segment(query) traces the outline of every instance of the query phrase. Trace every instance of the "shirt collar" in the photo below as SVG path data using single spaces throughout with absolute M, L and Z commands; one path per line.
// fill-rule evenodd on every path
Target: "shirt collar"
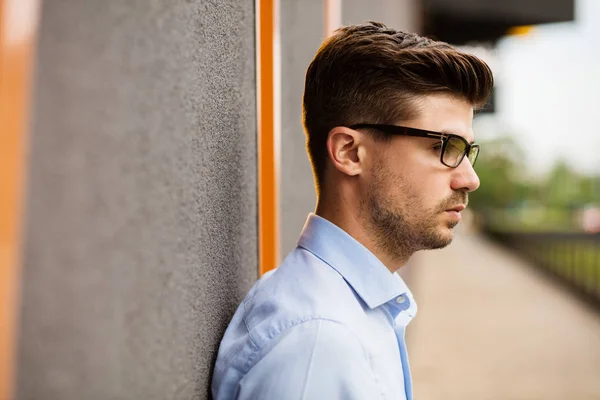
M 364 246 L 343 230 L 328 220 L 311 213 L 308 217 L 298 242 L 298 246 L 304 248 L 329 265 L 339 273 L 357 293 L 370 309 L 375 308 L 387 303 L 386 307 L 395 319 L 399 312 L 408 309 L 414 301 L 411 292 L 398 274 L 392 274 L 379 259 Z

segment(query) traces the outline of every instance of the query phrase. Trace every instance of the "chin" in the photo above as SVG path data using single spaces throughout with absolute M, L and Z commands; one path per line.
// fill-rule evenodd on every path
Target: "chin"
M 451 244 L 454 238 L 454 234 L 451 230 L 449 233 L 442 238 L 440 238 L 440 246 L 436 248 L 443 248 Z
M 433 250 L 434 249 L 440 249 L 450 245 L 454 238 L 454 231 L 450 228 L 443 228 L 434 235 L 430 236 L 425 244 L 424 248 Z
M 459 223 L 457 222 L 451 222 L 446 225 L 446 226 L 442 231 L 440 234 L 440 238 L 444 238 L 441 240 L 445 240 L 447 246 L 451 243 L 454 238 L 454 230 L 453 228 Z

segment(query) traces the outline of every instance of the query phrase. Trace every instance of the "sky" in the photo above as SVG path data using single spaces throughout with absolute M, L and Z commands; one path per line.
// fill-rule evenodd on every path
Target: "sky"
M 481 121 L 475 123 L 476 133 L 483 138 L 491 134 L 512 134 L 527 153 L 527 164 L 533 174 L 542 174 L 548 171 L 557 160 L 563 159 L 579 172 L 595 174 L 600 174 L 600 0 L 576 0 L 576 13 L 574 22 L 539 25 L 526 35 L 507 37 L 501 40 L 493 51 L 491 64 L 496 80 L 496 99 L 497 111 L 493 116 L 479 117 Z M 477 129 L 477 124 L 484 129 Z

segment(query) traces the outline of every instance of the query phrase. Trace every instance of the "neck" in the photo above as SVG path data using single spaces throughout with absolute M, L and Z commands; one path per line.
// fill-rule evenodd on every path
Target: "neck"
M 351 201 L 343 195 L 337 196 L 334 198 L 325 198 L 322 194 L 317 203 L 317 207 L 315 213 L 331 222 L 343 230 L 364 246 L 370 251 L 393 273 L 400 269 L 408 260 L 413 252 L 408 250 L 396 249 L 392 254 L 377 243 L 376 236 L 371 228 L 366 216 L 360 212 L 360 205 L 358 201 Z

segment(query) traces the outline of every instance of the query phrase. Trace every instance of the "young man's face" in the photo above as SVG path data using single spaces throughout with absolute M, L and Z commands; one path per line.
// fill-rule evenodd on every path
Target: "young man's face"
M 466 156 L 457 168 L 450 168 L 440 163 L 441 141 L 436 139 L 404 136 L 393 136 L 390 141 L 374 143 L 376 157 L 372 157 L 361 205 L 361 213 L 375 235 L 376 244 L 391 255 L 399 257 L 407 252 L 444 247 L 452 241 L 454 228 L 460 219 L 460 209 L 467 204 L 467 193 L 477 189 L 480 181 Z M 421 111 L 417 119 L 406 121 L 397 121 L 399 125 L 443 133 L 451 133 L 464 137 L 470 144 L 474 140 L 472 128 L 473 109 L 467 102 L 445 95 L 436 94 L 423 97 L 421 101 Z

